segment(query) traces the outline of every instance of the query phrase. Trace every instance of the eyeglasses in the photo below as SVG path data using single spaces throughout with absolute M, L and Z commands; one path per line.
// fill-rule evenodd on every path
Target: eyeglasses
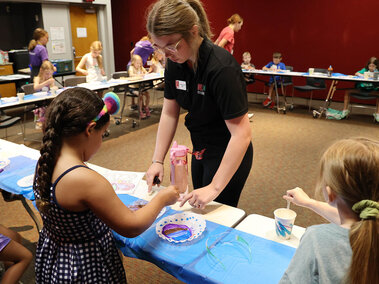
M 177 48 L 180 42 L 183 38 L 180 38 L 178 42 L 175 44 L 169 45 L 165 47 L 161 48 L 162 47 L 159 47 L 153 43 L 152 46 L 154 49 L 155 50 L 167 51 L 170 53 L 176 53 L 178 51 Z

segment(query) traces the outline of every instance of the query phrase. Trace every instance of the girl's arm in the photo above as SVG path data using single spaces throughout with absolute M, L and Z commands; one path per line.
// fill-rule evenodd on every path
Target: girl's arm
M 84 75 L 88 75 L 88 71 L 84 69 L 86 63 L 87 57 L 85 54 L 81 59 L 79 63 L 76 68 L 76 71 L 83 74 Z
M 99 70 L 101 71 L 101 75 L 103 76 L 107 75 L 105 73 L 104 67 L 103 67 Z M 98 56 L 101 58 L 101 62 L 103 62 L 104 65 L 104 61 L 102 59 L 103 59 L 101 55 Z
M 325 202 L 318 201 L 309 197 L 301 188 L 297 187 L 287 191 L 287 195 L 283 196 L 283 198 L 299 206 L 304 207 L 310 209 L 319 215 L 331 222 L 340 225 L 341 223 L 337 208 L 333 207 Z
M 34 86 L 34 91 L 39 91 L 44 87 L 51 87 L 55 86 L 55 82 L 54 78 L 51 78 L 41 83 L 40 84 L 40 79 L 37 75 L 37 77 L 34 77 L 34 81 L 33 88 Z
M 251 129 L 247 113 L 241 116 L 230 120 L 226 120 L 225 122 L 231 134 L 231 138 L 228 144 L 221 162 L 210 184 L 204 187 L 191 192 L 190 194 L 186 195 L 180 205 L 182 206 L 187 200 L 191 205 L 196 204 L 200 204 L 200 209 L 204 208 L 206 204 L 214 200 L 225 188 L 239 167 L 249 145 L 251 141 Z
M 225 45 L 227 44 L 228 40 L 224 38 L 219 42 L 218 43 L 217 45 L 224 48 Z
M 152 159 L 154 161 L 158 161 L 163 163 L 167 152 L 174 136 L 177 127 L 179 116 L 180 111 L 180 107 L 176 101 L 177 100 L 171 100 L 164 98 L 163 108 L 158 128 L 155 149 Z M 163 165 L 159 163 L 152 163 L 148 170 L 146 174 L 146 178 L 148 186 L 149 193 L 153 184 L 154 177 L 157 176 L 162 182 L 163 178 Z
M 136 211 L 131 210 L 119 199 L 112 186 L 104 177 L 92 170 L 85 168 L 80 168 L 71 172 L 64 177 L 57 186 L 56 191 L 56 197 L 60 205 L 66 209 L 76 211 L 81 211 L 89 208 L 98 217 L 119 234 L 129 238 L 137 236 L 147 229 L 152 224 L 163 207 L 170 205 L 175 203 L 179 196 L 177 190 L 174 186 L 170 186 L 162 190 L 144 207 Z

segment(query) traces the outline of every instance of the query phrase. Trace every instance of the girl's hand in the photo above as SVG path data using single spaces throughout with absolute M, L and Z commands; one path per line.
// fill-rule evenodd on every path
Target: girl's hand
M 301 188 L 297 187 L 296 188 L 289 190 L 287 190 L 287 195 L 284 195 L 283 197 L 284 199 L 293 203 L 299 206 L 304 207 L 309 207 L 309 205 L 313 199 L 310 198 Z
M 195 208 L 204 209 L 207 204 L 215 199 L 219 194 L 219 193 L 210 183 L 210 185 L 194 190 L 185 196 L 184 197 L 180 204 L 180 208 L 181 207 L 188 201 L 188 202 L 191 206 Z
M 159 191 L 156 197 L 162 199 L 165 205 L 166 206 L 171 205 L 177 202 L 179 195 L 178 187 L 171 185 L 170 186 Z
M 49 86 L 54 84 L 55 83 L 55 79 L 53 78 L 51 78 L 46 81 L 44 82 L 46 82 L 46 86 Z
M 155 185 L 154 180 L 155 177 L 159 177 L 157 178 L 161 181 L 163 181 L 164 173 L 164 169 L 162 164 L 158 163 L 153 163 L 151 165 L 146 173 L 146 179 L 148 187 L 148 193 L 152 192 L 151 191 L 152 186 Z M 158 186 L 160 185 L 158 184 L 157 184 Z

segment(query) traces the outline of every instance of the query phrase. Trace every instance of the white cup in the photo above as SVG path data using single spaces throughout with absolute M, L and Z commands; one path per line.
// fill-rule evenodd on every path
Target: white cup
M 314 68 L 309 68 L 308 72 L 310 74 L 308 75 L 313 75 L 314 73 Z
M 370 72 L 364 72 L 364 79 L 369 79 L 370 75 Z
M 17 93 L 18 101 L 20 102 L 24 101 L 24 97 L 25 93 Z
M 281 239 L 289 239 L 291 235 L 295 219 L 297 215 L 296 212 L 290 209 L 284 208 L 279 208 L 274 211 L 275 221 L 275 228 L 277 236 Z

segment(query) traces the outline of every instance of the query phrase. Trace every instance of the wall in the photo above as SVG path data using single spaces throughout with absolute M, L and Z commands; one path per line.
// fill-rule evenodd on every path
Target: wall
M 225 0 L 203 0 L 215 37 L 226 25 L 226 19 L 234 13 L 239 13 L 244 19 L 244 24 L 241 31 L 236 34 L 235 57 L 240 63 L 243 51 L 250 51 L 252 55 L 252 61 L 259 69 L 271 60 L 273 51 L 280 51 L 283 55 L 283 62 L 294 67 L 294 71 L 305 71 L 310 67 L 326 68 L 331 64 L 336 72 L 352 74 L 364 67 L 369 57 L 374 56 L 379 56 L 379 47 L 378 27 L 375 23 L 376 15 L 379 8 L 379 1 L 375 0 L 358 1 L 354 0 L 337 1 L 323 0 L 295 0 L 291 1 L 267 0 L 254 1 L 250 0 L 229 1 Z M 124 70 L 129 59 L 130 43 L 136 41 L 146 33 L 145 26 L 145 13 L 147 6 L 154 1 L 142 0 L 138 1 L 132 0 L 117 1 L 113 0 L 112 5 L 114 28 L 116 70 Z M 256 83 L 248 90 L 261 92 L 263 88 L 262 84 Z M 297 86 L 305 83 L 304 79 L 298 78 L 294 82 Z M 315 92 L 317 98 L 325 98 L 325 92 Z M 336 93 L 335 99 L 342 100 L 343 94 L 341 91 Z M 340 83 L 339 87 L 350 87 L 352 83 Z M 298 97 L 303 94 L 295 93 Z

